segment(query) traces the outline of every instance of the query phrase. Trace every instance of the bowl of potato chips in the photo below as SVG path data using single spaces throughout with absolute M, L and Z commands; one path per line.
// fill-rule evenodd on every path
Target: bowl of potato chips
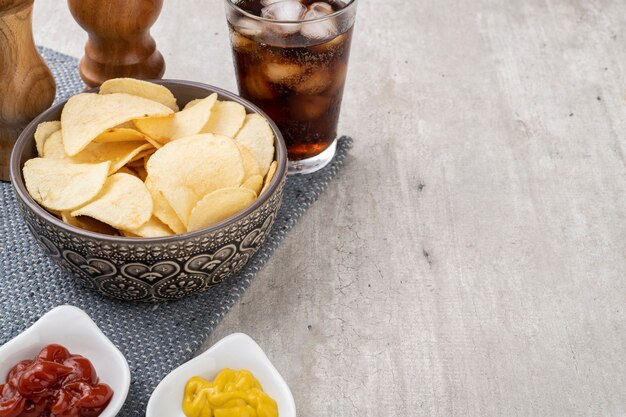
M 259 108 L 230 92 L 203 84 L 178 80 L 143 81 L 132 79 L 115 79 L 105 82 L 99 89 L 76 95 L 44 112 L 29 124 L 18 139 L 11 157 L 11 176 L 19 207 L 28 228 L 45 252 L 59 265 L 86 286 L 107 296 L 123 300 L 151 302 L 179 299 L 205 290 L 225 280 L 241 269 L 266 239 L 280 206 L 287 165 L 286 147 L 278 128 Z

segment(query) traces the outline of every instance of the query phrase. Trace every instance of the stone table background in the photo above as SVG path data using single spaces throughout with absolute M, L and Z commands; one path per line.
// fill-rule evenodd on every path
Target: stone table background
M 379 1 L 361 0 L 340 132 L 355 137 L 355 146 L 339 178 L 296 226 L 245 295 L 206 342 L 205 348 L 232 331 L 245 331 L 261 344 L 293 389 L 300 416 L 622 416 L 626 415 L 626 67 L 626 3 L 620 0 L 467 0 Z M 167 0 L 153 33 L 168 65 L 166 77 L 196 80 L 236 90 L 223 7 L 219 0 Z M 79 57 L 87 35 L 74 23 L 64 1 L 36 0 L 34 21 L 36 43 Z

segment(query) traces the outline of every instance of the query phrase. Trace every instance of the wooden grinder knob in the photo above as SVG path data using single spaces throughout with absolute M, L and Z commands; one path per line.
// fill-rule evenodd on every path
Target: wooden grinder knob
M 55 83 L 51 73 L 45 62 L 36 49 L 33 38 L 31 14 L 34 0 L 0 0 L 0 180 L 9 181 L 9 164 L 10 154 L 17 138 L 25 126 L 35 117 L 51 105 L 55 96 Z
M 130 77 L 144 79 L 157 79 L 163 76 L 165 69 L 164 59 L 156 47 L 156 43 L 150 34 L 150 29 L 158 17 L 164 0 L 68 0 L 68 5 L 73 16 L 83 29 L 87 31 L 89 37 L 85 47 L 85 53 L 80 63 L 80 74 L 85 83 L 92 87 L 98 86 L 108 79 L 120 77 Z

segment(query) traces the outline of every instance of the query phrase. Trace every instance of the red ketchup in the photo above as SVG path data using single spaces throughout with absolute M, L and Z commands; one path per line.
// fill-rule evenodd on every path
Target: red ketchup
M 43 348 L 35 359 L 22 361 L 13 367 L 8 374 L 6 383 L 0 385 L 0 417 L 95 417 L 100 415 L 109 402 L 113 394 L 112 390 L 108 385 L 99 383 L 95 369 L 89 360 L 82 356 L 72 354 L 63 346 L 53 344 Z

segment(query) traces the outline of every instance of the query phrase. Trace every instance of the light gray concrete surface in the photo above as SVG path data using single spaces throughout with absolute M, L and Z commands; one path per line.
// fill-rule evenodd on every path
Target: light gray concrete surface
M 340 132 L 354 136 L 355 146 L 342 173 L 295 228 L 243 297 L 205 344 L 205 348 L 232 331 L 247 332 L 261 344 L 291 386 L 301 416 L 626 416 L 626 85 L 626 3 L 620 0 L 480 0 L 364 1 L 360 4 Z M 153 33 L 168 63 L 167 77 L 197 80 L 235 90 L 235 83 L 223 9 L 220 0 L 167 1 Z M 39 44 L 79 57 L 86 36 L 73 21 L 63 1 L 36 0 L 35 37 Z

